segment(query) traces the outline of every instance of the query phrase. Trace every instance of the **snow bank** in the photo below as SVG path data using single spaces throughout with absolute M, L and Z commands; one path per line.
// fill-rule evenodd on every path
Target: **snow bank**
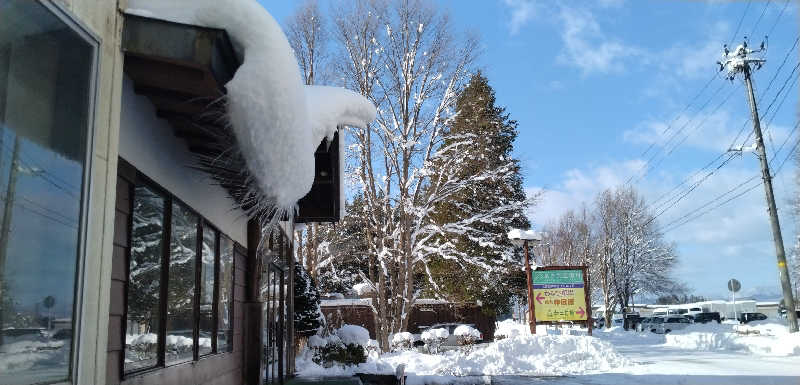
M 274 206 L 280 214 L 293 212 L 296 202 L 310 190 L 314 177 L 314 153 L 323 137 L 332 137 L 338 125 L 364 126 L 374 119 L 376 112 L 374 106 L 360 95 L 340 88 L 313 86 L 304 86 L 295 55 L 279 24 L 256 0 L 231 0 L 221 3 L 217 0 L 130 0 L 128 12 L 151 15 L 157 18 L 183 23 L 225 29 L 243 62 L 231 81 L 225 85 L 227 90 L 227 116 L 249 170 L 263 196 L 261 204 Z
M 364 328 L 360 326 L 354 325 L 350 325 L 346 324 L 340 328 L 335 331 L 336 336 L 340 339 L 342 343 L 347 344 L 353 344 L 361 346 L 367 346 L 370 339 L 369 336 L 369 332 Z
M 686 329 L 671 332 L 665 336 L 665 346 L 689 350 L 710 351 L 735 351 L 763 356 L 793 356 L 800 355 L 800 335 L 789 333 L 786 326 L 773 323 L 765 323 L 753 325 L 723 324 L 710 323 L 703 325 L 695 324 Z
M 539 376 L 584 374 L 610 370 L 627 364 L 627 360 L 617 353 L 612 345 L 600 339 L 587 336 L 549 335 L 528 336 L 511 338 L 496 342 L 475 346 L 473 351 L 468 354 L 458 351 L 451 351 L 438 355 L 421 353 L 416 351 L 402 351 L 370 357 L 366 363 L 348 368 L 339 368 L 325 369 L 299 358 L 297 363 L 298 375 L 306 377 L 325 375 L 349 375 L 359 373 L 391 374 L 399 364 L 404 364 L 406 373 L 411 377 L 420 376 L 512 375 L 535 375 Z

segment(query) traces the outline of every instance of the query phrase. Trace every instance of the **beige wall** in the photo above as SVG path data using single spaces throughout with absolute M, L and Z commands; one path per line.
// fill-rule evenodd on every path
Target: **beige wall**
M 82 294 L 77 370 L 75 384 L 104 384 L 106 379 L 106 372 L 109 296 L 111 276 L 113 224 L 115 203 L 121 90 L 122 84 L 122 57 L 120 46 L 123 18 L 121 12 L 126 6 L 127 0 L 52 0 L 73 16 L 100 40 L 99 59 L 93 144 L 91 160 L 91 182 L 86 249 Z

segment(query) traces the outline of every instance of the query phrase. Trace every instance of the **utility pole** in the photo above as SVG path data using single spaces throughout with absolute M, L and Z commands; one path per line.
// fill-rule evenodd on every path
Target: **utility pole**
M 751 65 L 755 66 L 756 70 L 760 69 L 766 60 L 751 56 L 755 53 L 764 52 L 764 42 L 759 50 L 749 50 L 746 40 L 743 44 L 739 46 L 731 53 L 725 45 L 725 55 L 724 62 L 718 62 L 721 71 L 727 68 L 728 72 L 728 77 L 732 82 L 737 73 L 742 73 L 747 90 L 747 96 L 752 116 L 756 143 L 755 150 L 760 162 L 770 221 L 777 258 L 778 269 L 785 303 L 789 304 L 790 309 L 787 313 L 787 318 L 789 322 L 789 331 L 793 333 L 798 332 L 797 316 L 795 310 L 793 292 L 787 265 L 784 246 L 774 195 L 768 160 L 762 134 L 757 106 L 752 84 L 751 76 L 752 70 Z

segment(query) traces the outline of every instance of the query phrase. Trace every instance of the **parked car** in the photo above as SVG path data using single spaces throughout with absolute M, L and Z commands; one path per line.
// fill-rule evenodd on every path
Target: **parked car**
M 764 320 L 768 318 L 767 317 L 766 315 L 762 313 L 742 313 L 738 315 L 738 321 L 745 324 L 754 321 Z
M 645 330 L 649 330 L 654 333 L 665 334 L 669 333 L 674 330 L 679 330 L 684 329 L 691 324 L 691 320 L 685 316 L 670 316 L 668 317 L 653 317 L 650 323 L 644 325 Z
M 8 328 L 2 330 L 2 334 L 4 343 L 8 344 L 20 341 L 46 341 L 47 334 L 44 328 Z
M 694 314 L 691 319 L 696 323 L 702 323 L 704 324 L 712 321 L 716 321 L 717 323 L 721 323 L 721 318 L 719 312 L 704 312 L 702 313 Z
M 60 329 L 51 336 L 52 339 L 57 340 L 62 340 L 71 339 L 72 337 L 72 329 Z
M 442 343 L 442 347 L 449 346 L 447 347 L 460 346 L 455 335 L 453 334 L 455 330 L 458 326 L 465 325 L 472 327 L 477 329 L 474 324 L 454 323 L 442 323 L 440 324 L 435 324 L 431 326 L 426 328 L 425 330 L 431 329 L 437 329 L 442 328 L 448 330 L 449 335 L 446 340 Z M 484 338 L 482 332 L 479 339 L 475 343 L 482 343 Z M 424 330 L 420 330 L 422 333 Z
M 645 330 L 645 325 L 651 323 L 653 317 L 640 317 L 634 325 L 633 327 L 635 331 L 641 332 Z

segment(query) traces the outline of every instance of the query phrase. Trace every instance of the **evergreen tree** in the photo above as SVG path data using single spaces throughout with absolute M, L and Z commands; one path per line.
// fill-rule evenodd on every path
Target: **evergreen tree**
M 364 211 L 366 207 L 362 195 L 358 194 L 349 202 L 345 206 L 345 215 L 338 224 L 323 224 L 319 226 L 317 235 L 319 242 L 317 253 L 319 260 L 316 273 L 320 283 L 320 291 L 324 293 L 347 293 L 355 284 L 363 282 L 360 272 L 368 276 L 369 271 L 368 266 L 369 259 L 367 241 L 365 232 L 367 216 Z
M 486 78 L 479 71 L 460 94 L 457 101 L 457 114 L 448 124 L 448 131 L 444 137 L 442 148 L 447 148 L 452 141 L 463 140 L 466 135 L 471 137 L 472 145 L 466 160 L 459 163 L 457 173 L 464 177 L 503 167 L 512 162 L 511 175 L 501 179 L 489 180 L 474 187 L 458 193 L 451 199 L 438 203 L 433 221 L 439 225 L 463 220 L 476 210 L 486 212 L 512 201 L 526 201 L 526 196 L 523 188 L 518 161 L 512 157 L 513 144 L 517 135 L 517 122 L 510 119 L 504 108 L 495 105 L 495 95 Z M 485 247 L 484 242 L 478 242 L 466 234 L 448 235 L 448 241 L 461 251 L 494 263 L 506 265 L 505 274 L 488 274 L 479 267 L 441 258 L 430 264 L 431 273 L 441 293 L 453 301 L 481 301 L 487 310 L 503 313 L 508 312 L 511 295 L 524 293 L 524 277 L 517 264 L 499 261 L 503 258 L 496 248 Z M 520 254 L 507 238 L 507 232 L 512 228 L 528 228 L 530 224 L 523 210 L 519 209 L 512 212 L 502 212 L 505 220 L 491 224 L 480 224 L 482 230 L 494 234 L 492 242 L 506 250 L 510 250 L 516 255 Z
M 296 335 L 302 337 L 308 337 L 316 334 L 318 330 L 324 326 L 325 320 L 320 308 L 320 297 L 315 283 L 313 279 L 303 267 L 300 263 L 295 263 L 294 276 L 294 326 Z

